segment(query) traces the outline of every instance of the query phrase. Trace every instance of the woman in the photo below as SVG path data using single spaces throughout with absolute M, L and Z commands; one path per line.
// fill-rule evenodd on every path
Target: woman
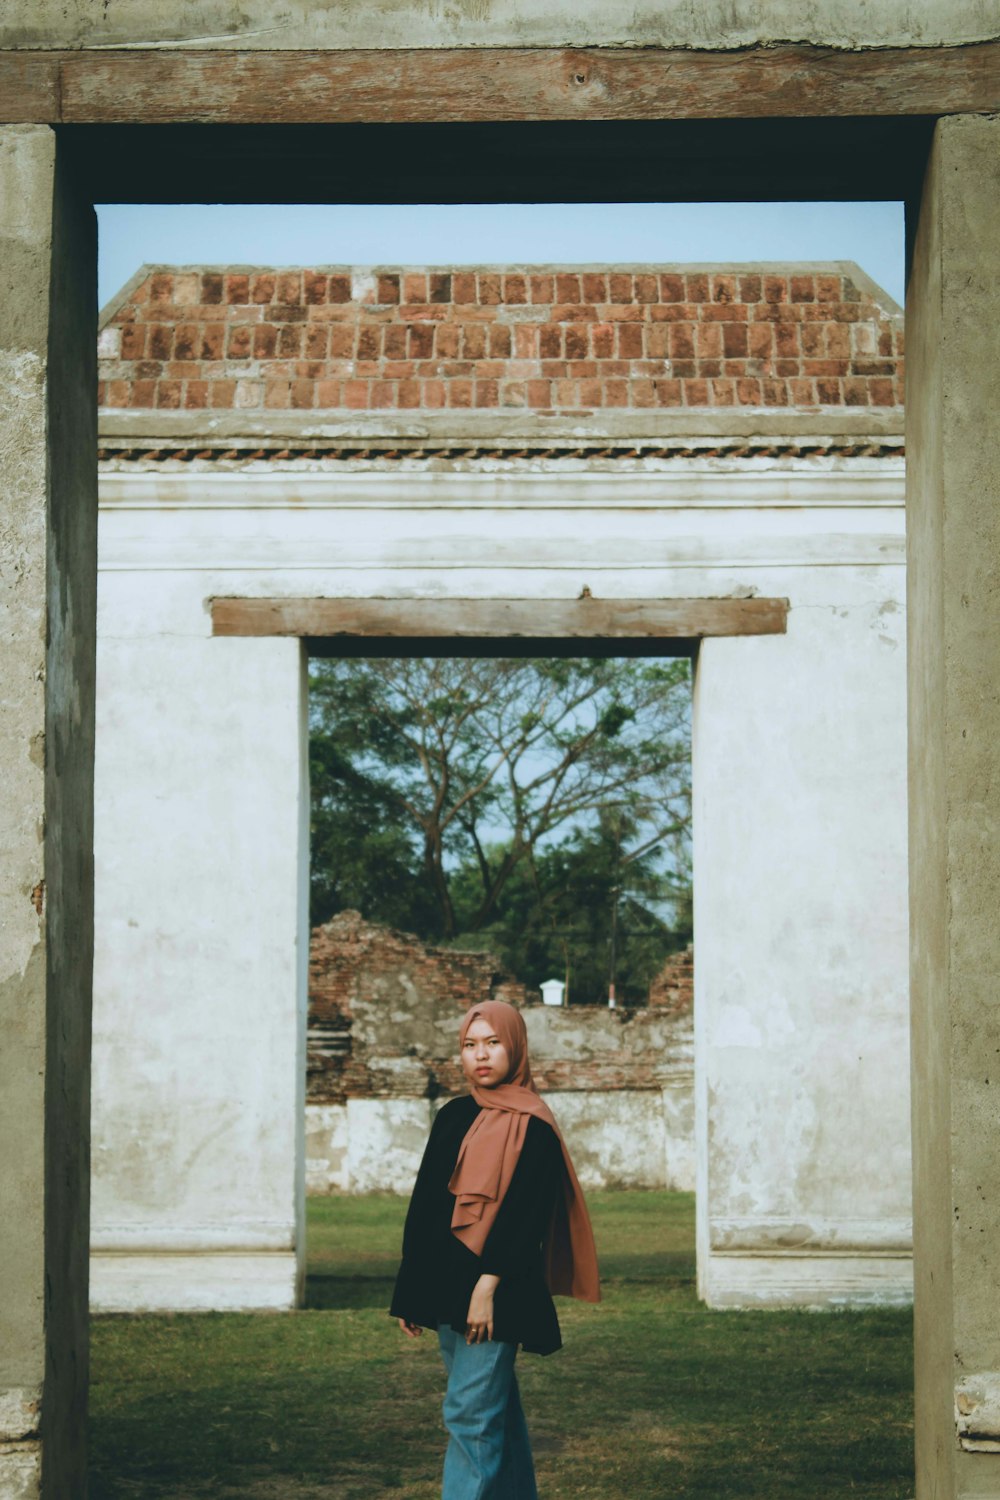
M 552 1292 L 595 1302 L 600 1299 L 597 1260 L 589 1218 L 577 1178 L 554 1117 L 531 1082 L 525 1023 L 519 1010 L 503 1002 L 486 1001 L 468 1010 L 459 1033 L 461 1061 L 471 1092 L 446 1103 L 436 1117 L 419 1170 L 404 1229 L 403 1256 L 390 1311 L 408 1337 L 419 1337 L 424 1327 L 436 1329 L 449 1380 L 443 1410 L 449 1438 L 444 1467 L 443 1500 L 531 1500 L 537 1496 L 531 1451 L 514 1370 L 516 1348 L 545 1355 L 562 1346 Z

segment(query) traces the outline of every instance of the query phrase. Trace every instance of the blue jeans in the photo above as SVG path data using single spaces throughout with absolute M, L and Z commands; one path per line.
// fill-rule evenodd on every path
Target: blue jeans
M 442 1500 L 538 1500 L 529 1438 L 514 1371 L 516 1345 L 491 1341 L 471 1345 L 447 1324 L 441 1324 L 438 1331 L 441 1352 L 449 1377 L 444 1403 L 444 1420 L 450 1436 L 444 1464 Z

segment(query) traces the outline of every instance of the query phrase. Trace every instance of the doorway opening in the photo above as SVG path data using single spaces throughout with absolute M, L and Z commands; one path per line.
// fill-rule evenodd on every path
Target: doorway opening
M 385 487 L 387 468 L 407 475 L 408 490 L 398 509 L 413 512 L 415 496 L 427 511 L 430 496 L 462 501 L 486 477 L 488 496 L 467 508 L 462 518 L 464 555 L 462 579 L 470 582 L 472 590 L 482 587 L 484 573 L 504 567 L 515 573 L 519 562 L 537 555 L 531 551 L 541 540 L 532 534 L 530 518 L 547 509 L 552 514 L 562 511 L 563 521 L 545 538 L 545 566 L 562 575 L 558 592 L 573 601 L 585 587 L 600 599 L 607 600 L 609 585 L 620 609 L 629 589 L 619 581 L 638 566 L 637 559 L 657 574 L 657 588 L 672 600 L 683 591 L 676 586 L 681 576 L 689 585 L 698 566 L 706 562 L 705 537 L 710 534 L 715 548 L 707 566 L 729 569 L 727 606 L 739 603 L 740 583 L 733 580 L 733 557 L 724 553 L 727 541 L 723 519 L 731 522 L 734 505 L 716 489 L 718 473 L 738 448 L 743 459 L 749 458 L 748 473 L 754 475 L 753 463 L 771 466 L 758 494 L 766 490 L 767 512 L 780 511 L 783 526 L 795 508 L 790 478 L 781 465 L 784 459 L 822 473 L 825 489 L 813 498 L 817 508 L 836 509 L 839 516 L 853 510 L 870 517 L 874 512 L 854 503 L 843 507 L 837 501 L 846 498 L 845 463 L 872 457 L 877 463 L 885 455 L 867 455 L 859 450 L 870 446 L 870 438 L 858 442 L 860 423 L 840 422 L 837 441 L 812 454 L 774 452 L 781 445 L 773 442 L 748 444 L 749 434 L 735 423 L 730 431 L 718 419 L 706 425 L 713 428 L 692 445 L 679 437 L 681 423 L 671 420 L 671 412 L 643 413 L 642 424 L 650 438 L 643 451 L 626 462 L 646 466 L 641 475 L 620 462 L 630 424 L 634 440 L 634 420 L 631 413 L 616 429 L 613 419 L 604 423 L 602 432 L 587 431 L 581 440 L 579 418 L 571 415 L 562 427 L 547 410 L 541 420 L 544 443 L 538 443 L 539 427 L 529 434 L 520 415 L 506 432 L 490 431 L 476 458 L 482 474 L 474 477 L 461 465 L 471 443 L 466 431 L 456 452 L 455 440 L 445 460 L 453 465 L 453 476 L 443 475 L 440 445 L 427 438 L 443 439 L 443 430 L 416 435 L 404 432 L 405 419 L 396 418 L 396 430 L 384 435 L 373 447 L 378 456 L 373 463 L 370 433 L 362 442 L 360 433 L 349 434 L 349 442 L 341 441 L 342 472 L 350 465 L 354 490 L 346 498 L 339 517 L 339 530 L 332 547 L 357 577 L 367 573 L 363 583 L 375 593 L 372 580 L 375 573 L 400 569 L 399 559 L 393 560 L 379 532 L 385 521 L 385 510 L 373 505 L 379 485 Z M 456 538 L 456 529 L 447 517 L 460 509 L 454 504 L 435 513 L 435 536 L 428 538 L 425 518 L 421 518 L 424 538 L 416 525 L 395 534 L 409 554 L 402 568 L 419 589 L 436 590 L 441 571 L 451 565 L 442 555 L 441 537 Z M 288 430 L 275 442 L 256 432 L 258 440 L 251 454 L 242 456 L 257 464 L 301 461 L 322 473 L 315 435 L 308 429 L 317 419 L 300 413 L 284 418 Z M 214 483 L 207 475 L 207 466 L 215 463 L 219 480 L 232 479 L 238 461 L 225 456 L 225 451 L 197 448 L 192 456 L 190 444 L 177 432 L 178 447 L 160 448 L 165 461 L 160 470 L 159 485 L 193 461 L 197 465 L 198 482 L 206 496 Z M 767 523 L 755 530 L 756 564 L 788 569 L 790 556 L 801 562 L 804 550 L 811 563 L 820 545 L 805 538 L 801 529 L 791 545 L 788 536 Z M 523 473 L 520 490 L 488 471 L 498 463 L 498 448 L 516 464 L 549 466 L 545 473 L 551 477 L 556 464 L 562 464 L 561 488 L 547 479 L 547 505 L 526 503 Z M 323 625 L 297 626 L 290 618 L 303 599 L 271 599 L 234 600 L 232 610 L 246 614 L 262 603 L 270 613 L 272 634 L 311 638 L 323 634 Z M 588 537 L 580 534 L 581 499 L 586 492 L 596 499 L 598 481 L 606 487 L 606 500 L 613 489 L 616 497 L 610 502 L 614 520 Z M 499 554 L 482 518 L 487 507 L 494 507 L 501 494 L 510 499 L 505 524 L 511 525 L 515 541 Z M 694 544 L 680 525 L 653 519 L 655 513 L 681 509 L 685 502 L 690 507 L 694 498 L 700 515 L 698 540 Z M 319 482 L 300 473 L 291 481 L 300 513 L 310 514 L 302 499 L 320 499 Z M 295 642 L 271 638 L 265 648 L 272 653 L 270 664 L 284 672 Z M 609 438 L 618 446 L 619 454 L 612 460 L 632 485 L 631 489 L 611 481 L 605 469 Z M 321 574 L 329 567 L 300 545 L 298 568 Z M 856 539 L 864 530 L 864 522 L 850 545 L 857 549 L 853 555 L 848 551 L 848 566 L 865 565 L 864 543 Z M 534 608 L 542 599 L 546 613 L 556 613 L 560 602 L 535 589 Z M 226 600 L 219 598 L 215 603 L 216 634 L 229 633 L 222 625 Z M 776 422 L 789 422 L 784 413 L 772 413 L 771 432 L 781 435 Z M 673 483 L 667 476 L 671 463 L 682 477 L 680 483 Z M 365 515 L 356 527 L 349 517 L 351 511 Z M 258 556 L 272 543 L 274 537 L 264 536 Z M 667 370 L 658 370 L 650 379 L 669 379 Z M 427 472 L 426 480 L 413 471 L 422 464 Z M 675 378 L 684 380 L 701 378 L 696 372 Z M 389 525 L 390 538 L 399 521 L 397 516 Z M 759 412 L 753 411 L 754 426 L 761 425 Z M 232 432 L 226 432 L 223 437 L 231 449 Z M 371 482 L 359 473 L 366 465 Z M 215 492 L 221 498 L 224 484 L 218 483 Z M 564 548 L 561 561 L 556 560 L 558 546 Z M 321 601 L 328 610 L 332 605 L 327 596 Z M 544 378 L 552 380 L 570 378 L 553 375 Z M 373 514 L 380 516 L 377 526 L 372 524 Z M 560 352 L 567 352 L 566 335 Z M 254 649 L 265 650 L 259 639 Z M 251 645 L 243 640 L 242 647 L 249 651 Z M 842 486 L 838 496 L 833 496 L 838 484 Z M 687 468 L 677 469 L 677 460 Z M 359 607 L 356 598 L 349 607 Z M 448 422 L 456 421 L 449 411 Z M 736 378 L 720 375 L 719 380 Z
M 499 998 L 525 1008 L 535 1084 L 565 1106 L 564 1129 L 585 1188 L 694 1189 L 690 837 L 690 654 L 666 655 L 670 642 L 636 642 L 641 655 L 623 656 L 624 642 L 497 642 L 501 655 L 451 655 L 448 641 L 429 657 L 426 641 L 401 658 L 399 642 L 383 642 L 380 656 L 329 656 L 311 663 L 312 921 L 306 1153 L 313 1193 L 410 1192 L 433 1113 L 464 1088 L 452 1035 L 462 1014 L 475 1002 Z M 355 647 L 371 653 L 380 643 L 360 639 Z

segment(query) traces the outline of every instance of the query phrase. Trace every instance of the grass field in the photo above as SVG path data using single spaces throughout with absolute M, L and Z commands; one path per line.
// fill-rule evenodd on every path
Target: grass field
M 559 1301 L 565 1348 L 551 1357 L 521 1356 L 519 1376 L 536 1452 L 541 1500 L 572 1496 L 584 1500 L 737 1500 L 908 1500 L 912 1495 L 911 1319 L 900 1310 L 824 1314 L 708 1312 L 694 1294 L 693 1198 L 667 1193 L 589 1194 L 604 1276 L 605 1299 L 597 1308 Z M 394 1197 L 310 1200 L 308 1306 L 296 1314 L 105 1317 L 93 1320 L 90 1500 L 375 1500 L 434 1500 L 440 1493 L 442 1371 L 433 1335 L 407 1341 L 385 1314 L 406 1204 Z

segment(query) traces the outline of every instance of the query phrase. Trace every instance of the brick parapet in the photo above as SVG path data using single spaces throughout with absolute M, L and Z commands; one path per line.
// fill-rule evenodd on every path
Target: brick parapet
M 99 337 L 99 404 L 105 409 L 265 412 L 325 410 L 350 412 L 497 411 L 577 412 L 706 408 L 816 409 L 899 408 L 903 399 L 903 314 L 856 267 L 841 264 L 796 266 L 372 268 L 145 268 L 113 303 Z

